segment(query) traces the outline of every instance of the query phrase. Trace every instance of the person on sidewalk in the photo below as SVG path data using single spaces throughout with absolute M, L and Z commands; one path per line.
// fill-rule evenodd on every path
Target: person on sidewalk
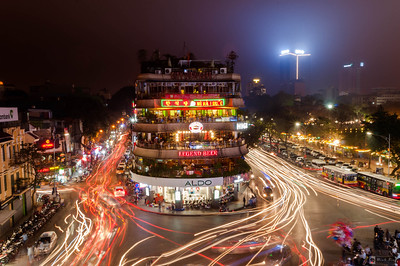
M 34 253 L 33 246 L 29 246 L 27 249 L 27 253 L 30 266 L 33 262 L 34 260 Z
M 243 206 L 245 209 L 246 205 L 246 199 L 244 195 L 243 200 Z

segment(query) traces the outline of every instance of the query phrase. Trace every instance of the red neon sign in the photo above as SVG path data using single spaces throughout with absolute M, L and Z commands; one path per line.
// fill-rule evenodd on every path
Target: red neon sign
M 54 143 L 52 142 L 48 139 L 40 146 L 44 149 L 49 149 L 54 148 Z
M 218 154 L 218 150 L 211 150 L 207 151 L 179 151 L 178 154 L 179 157 L 202 157 L 217 156 Z
M 191 100 L 183 99 L 176 99 L 172 100 L 166 99 L 161 99 L 161 106 L 164 107 L 218 107 L 225 106 L 225 99 L 195 99 Z

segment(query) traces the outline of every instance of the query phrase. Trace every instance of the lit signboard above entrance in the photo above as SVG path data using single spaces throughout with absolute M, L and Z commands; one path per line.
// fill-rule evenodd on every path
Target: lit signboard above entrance
M 194 122 L 189 125 L 189 130 L 193 133 L 200 133 L 203 129 L 204 127 L 202 126 L 204 125 L 199 122 Z
M 191 100 L 183 99 L 172 99 L 174 100 L 168 99 L 161 99 L 161 106 L 164 107 L 220 107 L 225 106 L 225 99 L 195 99 Z
M 208 150 L 206 151 L 179 151 L 179 154 L 178 152 L 179 157 L 204 157 L 217 156 L 218 154 L 218 150 Z

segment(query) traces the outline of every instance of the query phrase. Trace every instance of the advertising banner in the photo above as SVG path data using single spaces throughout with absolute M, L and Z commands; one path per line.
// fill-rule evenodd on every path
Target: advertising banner
M 161 178 L 145 176 L 139 175 L 131 172 L 131 179 L 136 182 L 154 186 L 177 187 L 206 187 L 223 186 L 223 177 L 203 178 Z
M 3 122 L 19 121 L 18 120 L 18 108 L 16 107 L 0 107 L 0 123 Z

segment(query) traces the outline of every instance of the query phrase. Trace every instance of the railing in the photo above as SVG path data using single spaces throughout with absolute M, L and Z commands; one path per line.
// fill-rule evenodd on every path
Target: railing
M 236 147 L 240 146 L 245 144 L 245 140 L 237 139 L 236 140 L 232 139 L 233 140 L 228 140 L 220 142 L 213 141 L 213 142 L 208 141 L 206 142 L 181 142 L 175 143 L 177 142 L 168 143 L 170 142 L 150 143 L 142 142 L 138 141 L 135 146 L 150 149 L 155 149 L 178 150 L 183 150 L 212 149 L 216 149 Z
M 151 119 L 144 117 L 139 117 L 137 123 L 153 123 L 157 124 L 174 123 L 190 123 L 195 122 L 195 121 L 204 123 L 227 122 L 238 122 L 244 121 L 244 118 L 240 116 L 236 117 L 237 116 L 231 116 L 227 117 L 183 117 L 167 118 L 169 117 L 161 118 L 157 118 Z
M 169 169 L 167 170 L 163 170 L 151 169 L 146 171 L 142 169 L 146 167 L 141 166 L 142 170 L 137 168 L 132 170 L 134 173 L 146 176 L 151 176 L 167 178 L 173 178 L 180 177 L 184 178 L 193 177 L 217 177 L 224 176 L 229 173 L 227 167 L 215 168 L 192 168 L 177 170 L 173 170 Z
M 166 91 L 158 93 L 154 93 L 152 92 L 151 94 L 147 93 L 140 92 L 137 96 L 138 101 L 139 100 L 152 99 L 157 99 L 164 98 L 166 94 L 178 94 L 181 92 L 178 90 L 175 90 L 171 91 Z M 219 97 L 228 98 L 241 98 L 240 92 L 236 92 L 236 94 L 232 94 L 231 92 L 212 92 L 211 90 L 210 94 L 218 94 L 221 96 Z

